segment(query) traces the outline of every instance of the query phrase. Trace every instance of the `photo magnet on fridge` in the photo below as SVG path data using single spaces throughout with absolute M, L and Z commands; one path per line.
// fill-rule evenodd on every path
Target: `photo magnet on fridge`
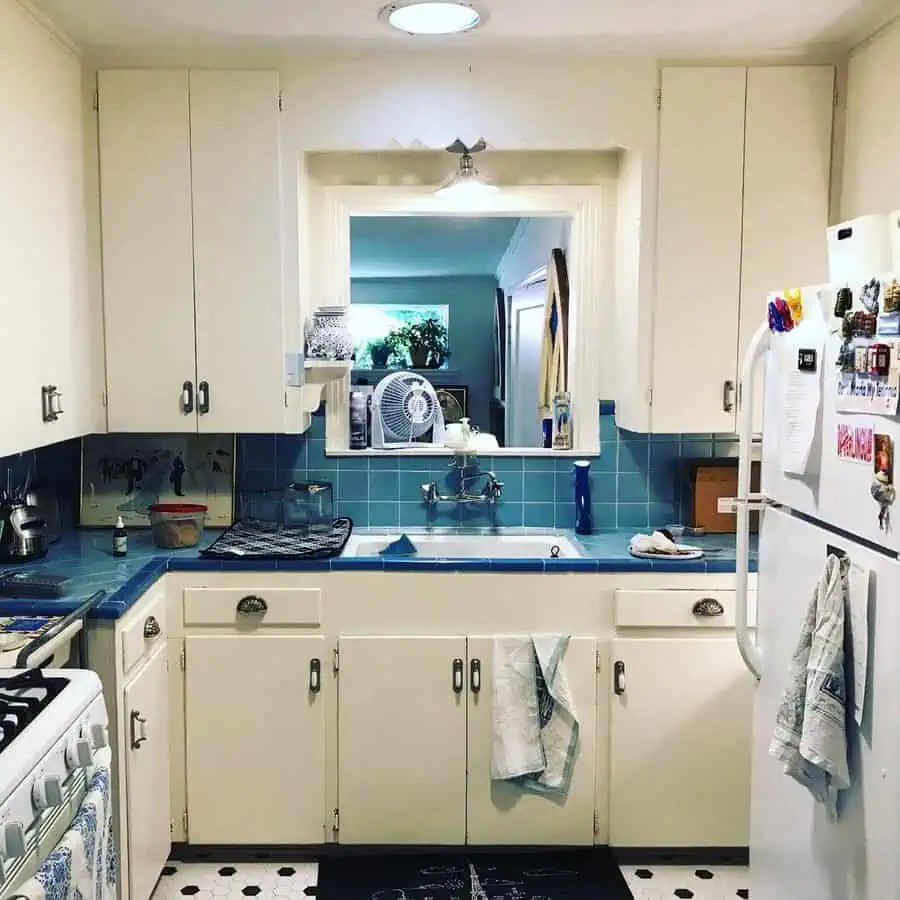
M 876 474 L 883 473 L 888 477 L 886 483 L 893 484 L 894 450 L 892 438 L 888 435 L 884 434 L 874 434 L 874 441 L 875 448 L 874 457 L 874 470 Z

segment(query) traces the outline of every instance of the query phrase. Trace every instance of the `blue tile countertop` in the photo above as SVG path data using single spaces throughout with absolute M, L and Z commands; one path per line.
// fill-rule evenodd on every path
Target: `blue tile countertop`
M 45 559 L 15 568 L 24 571 L 43 570 L 72 577 L 72 593 L 55 599 L 23 599 L 0 597 L 0 615 L 27 614 L 62 615 L 72 611 L 93 593 L 103 588 L 108 593 L 92 613 L 93 618 L 117 619 L 167 571 L 406 571 L 629 572 L 731 573 L 735 572 L 735 543 L 733 534 L 690 539 L 690 543 L 704 548 L 708 555 L 696 561 L 646 560 L 631 557 L 627 548 L 632 531 L 616 530 L 578 539 L 585 557 L 552 559 L 432 559 L 365 557 L 344 557 L 315 561 L 228 561 L 203 559 L 196 548 L 170 552 L 155 547 L 149 532 L 132 530 L 129 534 L 129 550 L 126 558 L 116 558 L 111 555 L 111 532 L 95 530 L 70 532 L 54 545 Z M 207 531 L 205 544 L 211 543 L 219 532 Z M 751 558 L 751 572 L 756 570 L 755 548 Z M 559 532 L 573 538 L 572 532 Z

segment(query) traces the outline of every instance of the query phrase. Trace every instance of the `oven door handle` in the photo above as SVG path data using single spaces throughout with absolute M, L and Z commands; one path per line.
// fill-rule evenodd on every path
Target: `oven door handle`
M 93 594 L 77 608 L 63 618 L 44 634 L 27 644 L 19 653 L 14 666 L 20 669 L 38 668 L 48 661 L 62 647 L 71 640 L 82 630 L 86 616 L 90 611 L 107 594 L 104 589 Z

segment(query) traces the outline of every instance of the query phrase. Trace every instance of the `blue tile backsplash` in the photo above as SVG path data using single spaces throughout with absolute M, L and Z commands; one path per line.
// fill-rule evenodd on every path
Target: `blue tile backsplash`
M 350 516 L 358 526 L 491 525 L 489 505 L 441 503 L 433 514 L 420 500 L 421 484 L 437 480 L 443 492 L 454 492 L 456 485 L 448 484 L 450 459 L 436 456 L 327 457 L 325 453 L 325 420 L 320 411 L 305 435 L 239 435 L 237 466 L 237 493 L 278 488 L 292 480 L 323 480 L 333 483 L 336 514 Z M 591 486 L 594 529 L 632 528 L 645 529 L 685 520 L 687 499 L 681 464 L 682 458 L 724 456 L 733 453 L 734 438 L 708 434 L 643 435 L 625 431 L 615 425 L 614 403 L 600 402 L 601 455 L 592 460 Z M 574 495 L 571 458 L 498 456 L 478 458 L 481 471 L 493 470 L 504 485 L 503 496 L 494 511 L 497 525 L 574 528 Z
M 333 484 L 336 514 L 350 516 L 358 526 L 390 527 L 436 525 L 491 525 L 489 505 L 441 503 L 433 514 L 421 500 L 421 484 L 436 480 L 444 492 L 454 492 L 457 486 L 448 483 L 450 459 L 444 456 L 325 456 L 325 417 L 320 410 L 305 435 L 265 434 L 239 434 L 236 467 L 236 494 L 280 488 L 292 481 L 319 480 Z M 613 402 L 602 401 L 598 412 L 602 454 L 592 460 L 591 485 L 594 530 L 621 528 L 645 529 L 685 520 L 687 499 L 681 459 L 734 455 L 734 437 L 706 434 L 643 435 L 617 428 Z M 479 458 L 481 471 L 493 470 L 505 488 L 494 512 L 497 525 L 574 528 L 574 493 L 571 458 L 500 456 Z M 7 469 L 14 485 L 23 481 L 30 462 L 37 480 L 58 490 L 65 524 L 76 524 L 80 487 L 80 440 L 50 445 L 35 452 L 0 459 L 0 483 L 5 485 Z

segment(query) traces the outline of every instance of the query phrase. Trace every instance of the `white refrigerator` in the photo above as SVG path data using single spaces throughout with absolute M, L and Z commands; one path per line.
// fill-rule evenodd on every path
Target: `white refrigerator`
M 759 679 L 754 708 L 750 867 L 751 895 L 755 900 L 900 900 L 900 561 L 900 502 L 893 507 L 894 527 L 887 533 L 878 526 L 879 506 L 870 494 L 874 465 L 837 457 L 838 424 L 873 426 L 876 432 L 891 435 L 900 454 L 900 418 L 836 412 L 835 393 L 839 376 L 840 321 L 832 316 L 837 286 L 816 286 L 803 290 L 804 320 L 791 334 L 773 334 L 763 324 L 746 352 L 742 375 L 741 441 L 738 498 L 738 643 L 747 665 Z M 865 703 L 861 724 L 847 727 L 851 789 L 841 794 L 839 819 L 831 822 L 824 807 L 784 772 L 784 764 L 768 754 L 776 717 L 805 616 L 828 555 L 834 548 L 846 554 L 859 571 L 870 572 L 867 620 L 869 638 Z M 792 431 L 792 419 L 787 408 L 791 367 L 796 365 L 798 348 L 820 348 L 816 361 L 820 393 L 803 474 L 785 474 Z M 751 509 L 760 509 L 758 593 L 755 622 L 747 621 L 746 584 L 747 525 Z M 750 495 L 751 436 L 755 430 L 754 409 L 763 399 L 761 491 Z M 759 369 L 765 370 L 764 387 L 760 387 Z

